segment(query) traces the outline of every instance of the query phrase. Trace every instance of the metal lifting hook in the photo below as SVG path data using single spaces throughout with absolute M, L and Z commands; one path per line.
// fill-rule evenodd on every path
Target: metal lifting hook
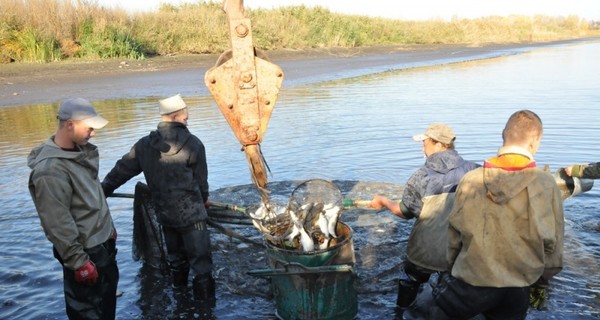
M 243 0 L 224 0 L 223 9 L 227 15 L 230 37 L 231 49 L 224 52 L 217 61 L 216 65 L 207 71 L 205 75 L 205 83 L 240 143 L 246 156 L 253 181 L 261 193 L 262 203 L 268 203 L 267 176 L 268 168 L 260 149 L 260 145 L 265 132 L 283 80 L 283 72 L 280 67 L 268 61 L 266 56 L 254 48 L 250 20 L 244 17 Z

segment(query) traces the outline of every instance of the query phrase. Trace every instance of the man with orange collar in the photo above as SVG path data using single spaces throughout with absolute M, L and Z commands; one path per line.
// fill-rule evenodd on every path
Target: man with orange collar
M 528 110 L 520 110 L 510 117 L 503 131 L 503 145 L 499 150 L 497 156 L 487 160 L 482 168 L 471 171 L 464 176 L 457 189 L 454 206 L 449 219 L 448 261 L 452 272 L 442 274 L 433 293 L 436 304 L 451 318 L 467 319 L 481 313 L 487 318 L 500 319 L 525 319 L 529 305 L 530 286 L 544 284 L 562 269 L 564 228 L 563 206 L 560 191 L 553 176 L 549 173 L 537 168 L 533 156 L 538 150 L 543 132 L 541 119 L 533 112 Z

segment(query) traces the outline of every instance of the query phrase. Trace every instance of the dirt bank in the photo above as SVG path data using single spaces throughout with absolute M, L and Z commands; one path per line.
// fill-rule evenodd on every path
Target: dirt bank
M 138 60 L 67 61 L 43 64 L 10 64 L 0 65 L 0 107 L 5 107 L 53 103 L 69 97 L 79 96 L 94 100 L 157 97 L 169 95 L 178 92 L 184 95 L 199 95 L 207 93 L 204 83 L 204 73 L 217 62 L 218 54 L 156 57 Z M 489 45 L 421 45 L 387 46 L 345 49 L 341 48 L 274 51 L 267 52 L 271 61 L 281 66 L 285 74 L 284 86 L 331 80 L 343 77 L 343 73 L 354 76 L 391 69 L 399 63 L 411 63 L 442 60 L 449 57 L 469 59 L 469 57 L 506 50 L 552 45 L 585 40 L 572 40 L 548 43 L 497 44 Z M 365 70 L 353 73 L 348 70 Z

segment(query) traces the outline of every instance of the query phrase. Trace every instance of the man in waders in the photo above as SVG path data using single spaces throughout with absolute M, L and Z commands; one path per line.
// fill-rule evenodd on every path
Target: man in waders
M 115 243 L 117 236 L 105 197 L 98 178 L 99 158 L 98 148 L 87 141 L 95 135 L 95 130 L 103 127 L 109 122 L 99 115 L 87 100 L 80 98 L 64 100 L 58 111 L 58 130 L 46 142 L 32 150 L 28 158 L 28 166 L 32 169 L 29 180 L 29 190 L 39 216 L 43 230 L 53 246 L 53 254 L 63 267 L 64 289 L 67 316 L 71 319 L 114 319 L 116 310 L 116 291 L 119 278 L 119 273 L 116 258 L 117 251 Z
M 521 110 L 512 114 L 502 132 L 503 144 L 496 156 L 485 161 L 484 166 L 466 174 L 457 188 L 454 207 L 449 217 L 448 256 L 451 271 L 442 274 L 433 292 L 434 300 L 437 306 L 453 319 L 468 319 L 481 313 L 488 319 L 525 319 L 529 305 L 536 307 L 545 299 L 538 294 L 551 278 L 562 269 L 563 261 L 564 227 L 563 202 L 560 190 L 553 175 L 537 167 L 533 157 L 539 148 L 543 132 L 541 119 L 533 111 Z
M 194 271 L 193 284 L 194 297 L 199 300 L 213 300 L 215 293 L 215 282 L 211 272 L 213 267 L 209 232 L 206 224 L 207 216 L 206 204 L 208 203 L 209 189 L 207 177 L 208 173 L 204 144 L 187 129 L 188 109 L 186 104 L 179 94 L 159 101 L 159 111 L 161 119 L 156 130 L 139 140 L 115 165 L 101 183 L 106 195 L 110 196 L 117 188 L 132 178 L 143 172 L 155 206 L 158 220 L 162 227 L 166 243 L 169 266 L 172 274 L 173 286 L 177 288 L 187 287 L 190 268 Z
M 416 135 L 412 138 L 423 143 L 423 151 L 426 156 L 425 164 L 412 175 L 407 182 L 400 202 L 390 200 L 381 196 L 374 196 L 369 206 L 377 209 L 386 208 L 396 215 L 404 219 L 417 218 L 408 240 L 407 257 L 403 264 L 403 271 L 400 276 L 397 300 L 397 306 L 403 309 L 408 307 L 415 299 L 422 284 L 428 281 L 432 273 L 447 270 L 448 266 L 446 258 L 448 215 L 453 203 L 455 187 L 465 173 L 479 166 L 474 163 L 463 159 L 455 149 L 454 144 L 456 137 L 452 129 L 448 125 L 440 123 L 432 123 L 422 135 Z

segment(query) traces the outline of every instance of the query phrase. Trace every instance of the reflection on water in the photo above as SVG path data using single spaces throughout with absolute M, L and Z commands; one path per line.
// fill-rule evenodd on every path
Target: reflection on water
M 500 133 L 508 116 L 518 109 L 527 108 L 539 113 L 545 125 L 544 139 L 537 155 L 538 165 L 548 164 L 553 171 L 574 162 L 600 161 L 600 151 L 595 141 L 600 135 L 600 91 L 598 87 L 600 42 L 554 47 L 502 58 L 383 73 L 347 80 L 288 87 L 284 84 L 261 148 L 272 172 L 271 181 L 298 180 L 314 178 L 387 182 L 401 185 L 423 161 L 421 145 L 412 141 L 411 136 L 424 130 L 429 122 L 448 122 L 457 132 L 457 149 L 468 159 L 480 162 L 494 154 L 501 143 Z M 57 104 L 0 109 L 0 184 L 2 211 L 0 218 L 0 312 L 1 319 L 59 319 L 64 317 L 60 268 L 51 256 L 51 248 L 41 229 L 27 190 L 28 169 L 24 161 L 31 148 L 54 132 Z M 167 286 L 159 277 L 154 279 L 131 259 L 131 200 L 110 198 L 109 204 L 120 233 L 119 245 L 120 287 L 125 293 L 118 301 L 118 318 L 152 318 L 143 316 L 155 299 L 173 301 L 162 311 L 164 316 L 192 312 L 194 317 L 235 318 L 272 318 L 274 311 L 263 281 L 243 289 L 227 287 L 227 280 L 237 274 L 221 270 L 217 307 L 208 313 L 188 306 L 171 291 L 152 290 Z M 529 318 L 579 318 L 600 317 L 600 188 L 597 184 L 591 191 L 565 202 L 566 232 L 565 267 L 551 286 L 549 310 L 545 312 L 531 311 Z M 245 158 L 238 143 L 211 97 L 186 97 L 190 106 L 190 130 L 203 140 L 207 150 L 211 189 L 251 183 Z M 101 178 L 140 137 L 154 129 L 158 120 L 156 97 L 144 99 L 96 101 L 97 110 L 111 122 L 92 140 L 101 150 Z M 398 260 L 382 260 L 366 253 L 382 249 L 372 243 L 374 238 L 355 238 L 355 248 L 365 257 L 359 267 L 368 270 L 376 268 L 379 284 L 394 281 Z M 360 293 L 359 318 L 378 319 L 392 315 L 394 293 Z M 249 251 L 223 237 L 215 243 L 219 255 L 233 255 L 243 259 Z M 387 224 L 402 224 L 390 246 L 402 246 L 397 240 L 406 237 L 407 223 L 386 215 Z M 356 218 L 357 228 L 369 228 L 374 236 L 378 234 L 367 215 Z M 131 193 L 140 176 L 123 186 L 118 192 Z M 262 262 L 260 252 L 250 258 Z

